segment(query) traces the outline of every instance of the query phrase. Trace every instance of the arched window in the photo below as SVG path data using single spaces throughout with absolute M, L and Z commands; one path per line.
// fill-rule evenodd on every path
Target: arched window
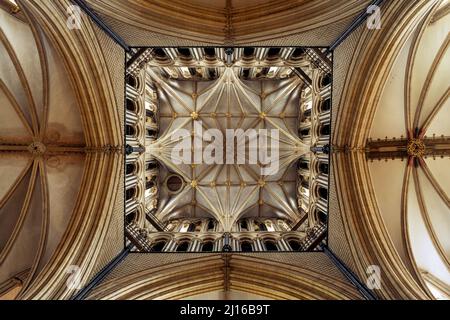
M 322 112 L 325 112 L 330 110 L 331 108 L 331 101 L 329 97 L 328 99 L 327 99 L 323 101 L 322 100 L 321 108 L 320 108 Z
M 155 186 L 155 183 L 153 181 L 149 180 L 147 180 L 146 183 L 146 190 L 150 189 Z
M 208 242 L 203 243 L 202 248 L 202 252 L 212 252 L 213 250 L 213 243 L 212 241 L 208 241 Z
M 207 48 L 204 48 L 205 55 L 212 57 L 216 56 L 215 55 L 215 51 L 214 48 L 209 47 L 205 47 Z
M 126 197 L 126 199 L 127 201 L 131 199 L 135 196 L 136 192 L 136 188 L 134 187 L 127 189 L 125 193 Z
M 301 181 L 302 188 L 303 187 L 309 189 L 309 180 L 307 180 L 303 178 Z
M 187 48 L 179 48 L 177 49 L 180 55 L 186 58 L 190 58 L 191 56 L 190 50 Z
M 157 168 L 158 167 L 158 163 L 155 161 L 150 161 L 152 162 L 148 162 L 146 165 L 146 170 L 152 170 Z
M 135 77 L 131 75 L 127 75 L 126 79 L 126 83 L 132 87 L 137 88 L 137 81 Z
M 243 218 L 240 222 L 240 229 L 243 231 L 248 231 L 248 225 L 246 220 L 244 219 Z
M 188 241 L 184 241 L 180 243 L 179 243 L 176 250 L 178 252 L 185 252 L 187 251 L 189 246 L 189 242 Z
M 135 102 L 134 102 L 131 100 L 127 98 L 126 101 L 126 109 L 132 112 L 136 112 L 136 106 Z
M 267 231 L 267 227 L 265 223 L 259 223 L 259 231 Z
M 164 58 L 167 57 L 167 56 L 164 50 L 160 48 L 157 48 L 153 50 L 153 52 L 156 56 L 160 58 Z
M 320 161 L 319 168 L 319 172 L 323 174 L 328 174 L 329 172 L 329 167 L 327 163 L 321 162 Z
M 265 240 L 264 243 L 265 247 L 267 251 L 278 251 L 278 248 L 275 242 L 271 240 Z
M 300 242 L 298 240 L 292 239 L 288 241 L 290 248 L 294 251 L 299 251 L 300 249 Z
M 126 135 L 130 136 L 134 136 L 136 133 L 136 131 L 134 127 L 130 125 L 126 125 L 125 132 Z
M 127 224 L 128 224 L 134 221 L 136 216 L 136 212 L 135 210 L 131 212 L 126 215 L 126 220 Z
M 246 47 L 245 49 L 244 47 L 243 54 L 245 57 L 249 57 L 253 56 L 255 49 L 256 48 L 250 47 Z
M 322 136 L 326 136 L 330 134 L 330 125 L 328 124 L 324 124 L 326 125 L 321 125 L 320 128 L 320 135 Z
M 215 225 L 214 220 L 210 219 L 208 222 L 207 230 L 209 231 L 213 231 L 215 227 Z
M 164 240 L 160 241 L 158 241 L 154 243 L 151 247 L 151 251 L 157 252 L 161 252 L 165 246 L 166 245 L 166 241 Z
M 195 227 L 194 232 L 200 232 L 201 230 L 202 225 L 202 221 L 199 221 L 195 223 Z
M 317 214 L 318 220 L 323 223 L 326 223 L 327 221 L 327 216 L 323 211 L 319 210 L 318 209 Z
M 310 128 L 303 128 L 302 130 L 301 128 L 299 132 L 300 136 L 300 137 L 309 136 L 310 134 Z
M 136 169 L 136 165 L 133 163 L 129 163 L 127 164 L 126 165 L 126 174 L 128 175 L 134 173 L 135 169 Z
M 323 200 L 327 200 L 328 198 L 328 192 L 326 188 L 319 186 L 317 190 L 318 192 L 319 197 L 323 199 Z
M 292 54 L 292 55 L 293 58 L 297 58 L 301 56 L 304 52 L 304 49 L 300 48 L 296 48 Z
M 253 250 L 252 243 L 248 241 L 245 241 L 241 242 L 241 251 L 244 252 L 252 252 Z
M 299 168 L 307 170 L 309 170 L 309 162 L 303 159 L 302 159 L 300 160 L 299 161 Z
M 190 223 L 187 231 L 190 232 L 194 232 L 196 227 L 197 226 L 193 223 Z
M 146 116 L 152 118 L 153 118 L 155 114 L 154 113 L 152 110 L 147 109 L 145 110 L 146 112 Z
M 155 130 L 151 129 L 146 129 L 146 132 L 147 136 L 151 137 L 155 137 L 157 136 L 157 132 Z
M 332 77 L 331 79 L 331 74 L 326 74 L 326 75 L 322 77 L 321 82 L 321 86 L 324 87 L 331 83 Z
M 281 48 L 277 48 L 273 47 L 272 49 L 271 47 L 268 51 L 267 57 L 268 55 L 268 57 L 272 57 L 277 56 L 280 52 Z

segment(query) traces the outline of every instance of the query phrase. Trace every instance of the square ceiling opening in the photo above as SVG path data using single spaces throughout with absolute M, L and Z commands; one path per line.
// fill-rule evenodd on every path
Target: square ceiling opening
M 332 55 L 324 48 L 285 47 L 281 48 L 247 47 L 243 48 L 134 48 L 126 61 L 125 164 L 125 241 L 138 252 L 283 251 L 316 251 L 327 239 L 328 175 L 331 105 Z

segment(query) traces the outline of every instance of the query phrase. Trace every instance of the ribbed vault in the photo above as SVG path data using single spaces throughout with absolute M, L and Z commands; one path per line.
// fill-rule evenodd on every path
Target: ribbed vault
M 162 221 L 172 218 L 191 216 L 207 216 L 210 212 L 216 220 L 220 222 L 224 231 L 230 231 L 234 223 L 242 216 L 269 217 L 276 216 L 295 223 L 302 217 L 296 206 L 296 178 L 295 161 L 310 150 L 296 134 L 299 103 L 302 81 L 297 77 L 292 77 L 286 80 L 268 81 L 245 81 L 238 78 L 239 68 L 226 68 L 216 81 L 195 82 L 168 80 L 161 77 L 156 69 L 150 69 L 149 74 L 158 87 L 160 98 L 161 133 L 159 138 L 147 148 L 146 152 L 160 161 L 167 169 L 180 175 L 186 183 L 184 190 L 168 199 L 163 195 L 159 210 L 156 215 Z M 202 156 L 207 150 L 209 143 L 202 142 L 202 133 L 212 129 L 224 139 L 219 142 L 217 157 L 219 163 L 206 164 L 204 159 L 195 164 L 195 151 Z M 275 159 L 273 152 L 277 151 L 280 156 L 276 163 L 263 164 L 263 160 L 258 152 L 262 138 L 261 129 L 267 132 L 268 155 Z M 194 153 L 189 155 L 192 164 L 178 163 L 183 161 L 173 149 L 179 145 L 178 136 L 188 139 L 190 154 L 193 147 Z M 245 139 L 245 158 L 241 161 L 237 159 L 243 154 L 227 137 L 226 129 L 242 130 L 238 137 Z M 246 130 L 253 130 L 254 135 L 245 136 Z M 227 164 L 229 154 L 233 155 L 232 164 Z M 272 136 L 271 130 L 276 130 L 278 137 Z
M 340 210 L 345 228 L 351 233 L 347 234 L 355 265 L 354 270 L 364 278 L 367 266 L 375 264 L 380 266 L 383 273 L 384 287 L 379 292 L 384 297 L 429 298 L 433 296 L 423 280 L 416 263 L 423 259 L 420 268 L 431 267 L 423 260 L 436 261 L 443 258 L 443 249 L 448 237 L 440 239 L 438 235 L 448 223 L 448 199 L 429 169 L 434 157 L 444 156 L 447 151 L 446 129 L 440 124 L 445 118 L 448 84 L 447 80 L 439 80 L 439 74 L 445 77 L 448 64 L 444 62 L 448 44 L 448 21 L 442 29 L 433 17 L 437 11 L 443 23 L 440 1 L 431 1 L 426 3 L 389 3 L 384 18 L 384 29 L 372 36 L 368 30 L 362 30 L 340 101 L 340 108 L 337 113 L 333 138 L 333 163 Z M 438 269 L 441 276 L 446 272 L 441 261 L 434 265 Z M 440 217 L 440 225 L 436 226 L 436 216 Z M 442 113 L 443 117 L 436 117 L 437 112 Z M 445 280 L 440 285 L 445 290 Z M 432 213 L 426 209 L 432 207 Z
M 374 189 L 382 214 L 396 247 L 411 271 L 421 279 L 423 273 L 430 274 L 441 281 L 442 285 L 435 288 L 428 282 L 434 292 L 441 290 L 440 297 L 450 293 L 450 262 L 450 243 L 448 235 L 450 228 L 450 188 L 448 171 L 450 151 L 450 131 L 447 120 L 450 116 L 450 89 L 448 82 L 450 51 L 450 15 L 441 16 L 439 12 L 445 9 L 436 5 L 422 20 L 401 51 L 388 79 L 390 85 L 386 87 L 382 95 L 371 129 L 368 155 L 371 160 L 369 167 L 374 185 Z M 387 186 L 386 177 L 391 181 Z M 393 94 L 402 91 L 403 95 Z
M 73 212 L 85 167 L 86 156 L 84 152 L 85 143 L 77 101 L 61 59 L 53 46 L 38 25 L 32 23 L 25 11 L 24 22 L 0 10 L 0 50 L 2 58 L 0 73 L 0 173 L 2 177 L 0 189 L 0 224 L 2 229 L 0 239 L 0 283 L 26 270 L 21 287 L 23 293 L 42 270 L 55 252 Z
M 85 282 L 104 265 L 103 256 L 108 261 L 122 248 L 101 251 L 110 223 L 118 192 L 122 158 L 121 153 L 122 136 L 118 110 L 109 72 L 104 69 L 107 64 L 100 48 L 91 45 L 100 41 L 89 19 L 83 20 L 84 28 L 79 32 L 73 32 L 67 28 L 65 14 L 69 1 L 47 2 L 17 1 L 21 7 L 21 21 L 1 9 L 1 31 L 2 68 L 0 97 L 2 101 L 0 154 L 2 165 L 1 169 L 7 178 L 2 180 L 1 199 L 2 238 L 0 280 L 2 284 L 14 279 L 21 279 L 19 298 L 68 298 L 74 291 L 66 286 L 68 266 L 73 265 L 81 268 Z M 110 234 L 109 241 L 115 237 Z

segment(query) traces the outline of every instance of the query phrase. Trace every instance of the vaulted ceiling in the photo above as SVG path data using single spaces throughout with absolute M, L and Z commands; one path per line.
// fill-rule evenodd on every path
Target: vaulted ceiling
M 450 64 L 450 15 L 439 16 L 443 7 L 435 6 L 426 16 L 407 41 L 398 56 L 389 76 L 372 124 L 369 146 L 382 145 L 384 140 L 390 140 L 392 146 L 384 145 L 385 150 L 395 150 L 392 140 L 403 141 L 414 139 L 419 142 L 417 146 L 404 151 L 402 155 L 387 155 L 381 151 L 372 157 L 369 167 L 373 181 L 375 193 L 382 215 L 397 249 L 412 272 L 430 274 L 445 283 L 450 283 L 450 174 L 448 169 L 450 165 L 450 127 L 448 121 L 450 117 L 450 88 L 449 84 Z
M 156 157 L 167 169 L 178 174 L 184 179 L 186 186 L 182 192 L 170 197 L 165 190 L 161 196 L 160 209 L 157 214 L 158 218 L 164 221 L 169 218 L 204 216 L 211 215 L 221 223 L 223 231 L 230 231 L 234 223 L 242 217 L 277 217 L 286 219 L 294 224 L 300 219 L 301 215 L 297 208 L 296 189 L 297 176 L 295 162 L 303 155 L 309 152 L 309 147 L 298 137 L 297 130 L 298 113 L 302 83 L 296 76 L 283 80 L 242 80 L 237 76 L 240 72 L 239 68 L 226 67 L 217 80 L 200 82 L 168 80 L 161 76 L 159 70 L 150 67 L 149 73 L 158 90 L 160 98 L 160 137 L 146 149 L 149 155 Z M 182 137 L 188 139 L 190 152 L 192 146 L 201 156 L 209 144 L 205 142 L 198 146 L 196 140 L 202 139 L 201 135 L 211 129 L 219 130 L 221 137 L 218 157 L 213 164 L 206 164 L 204 158 L 201 164 L 194 164 L 194 158 L 190 159 L 192 164 L 179 163 L 182 159 L 174 158 L 174 154 L 184 155 L 173 149 L 179 145 L 177 138 Z M 268 159 L 273 158 L 271 163 L 263 165 L 258 146 L 262 137 L 259 132 L 260 128 L 267 130 Z M 244 154 L 227 137 L 226 129 L 243 129 L 242 135 L 237 135 L 245 140 Z M 243 134 L 247 129 L 254 129 L 256 135 L 246 138 Z M 227 164 L 230 153 L 234 157 L 231 165 Z M 279 135 L 279 139 L 271 135 L 274 128 Z M 276 156 L 274 148 L 278 150 L 279 161 Z M 237 159 L 244 155 L 243 161 Z M 196 129 L 195 124 L 202 128 Z
M 66 229 L 76 202 L 85 164 L 83 129 L 75 95 L 61 60 L 51 43 L 43 34 L 37 25 L 24 22 L 0 9 L 0 55 L 2 60 L 0 67 L 0 171 L 1 178 L 0 187 L 0 279 L 7 279 L 23 271 L 27 271 L 28 277 L 23 289 L 35 278 L 52 256 Z

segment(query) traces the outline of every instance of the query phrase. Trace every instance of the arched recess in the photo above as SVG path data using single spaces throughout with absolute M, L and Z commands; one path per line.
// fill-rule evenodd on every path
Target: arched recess
M 289 253 L 285 254 L 233 254 L 226 257 L 221 254 L 203 254 L 188 256 L 181 254 L 169 257 L 159 254 L 158 259 L 150 259 L 145 255 L 140 254 L 128 257 L 97 287 L 91 293 L 87 299 L 184 299 L 194 295 L 203 294 L 210 292 L 232 290 L 255 294 L 270 299 L 361 299 L 361 295 L 346 279 L 323 253 L 306 256 L 297 260 L 296 256 Z M 229 279 L 225 278 L 224 267 L 225 258 L 229 260 Z M 315 263 L 321 263 L 319 268 L 314 267 Z M 265 267 L 260 268 L 262 262 Z
M 18 1 L 20 8 L 29 15 L 34 25 L 38 25 L 61 57 L 66 73 L 75 91 L 75 100 L 79 110 L 85 145 L 81 150 L 85 157 L 85 169 L 81 178 L 79 195 L 76 199 L 71 216 L 67 218 L 67 225 L 53 254 L 19 298 L 26 299 L 67 299 L 74 294 L 76 290 L 65 286 L 69 274 L 69 266 L 77 266 L 82 275 L 81 283 L 87 283 L 92 276 L 121 250 L 123 245 L 114 247 L 112 243 L 118 243 L 105 238 L 109 230 L 115 223 L 120 228 L 120 222 L 112 214 L 115 206 L 124 208 L 119 201 L 121 197 L 119 190 L 123 165 L 123 157 L 121 153 L 123 137 L 119 111 L 119 106 L 123 106 L 123 98 L 117 97 L 115 92 L 120 92 L 124 90 L 115 90 L 114 84 L 119 78 L 115 78 L 110 69 L 105 72 L 105 66 L 109 65 L 103 49 L 98 45 L 104 35 L 94 26 L 88 17 L 82 15 L 82 28 L 75 32 L 66 27 L 66 9 L 72 2 L 65 0 L 61 1 Z M 109 54 L 114 54 L 114 45 L 110 44 Z M 119 85 L 123 88 L 123 71 Z M 115 238 L 123 234 L 113 232 Z
M 63 60 L 49 39 L 27 11 L 21 11 L 22 19 L 18 19 L 4 10 L 0 8 L 0 48 L 2 59 L 2 67 L 0 73 L 0 163 L 1 184 L 0 189 L 0 283 L 7 281 L 23 270 L 29 271 L 21 274 L 21 284 L 17 296 L 22 296 L 50 260 L 62 238 L 75 206 L 85 167 L 85 138 L 76 95 L 65 69 Z
M 419 2 L 398 1 L 386 3 L 383 18 L 384 27 L 377 31 L 363 29 L 345 80 L 344 88 L 338 104 L 332 140 L 334 151 L 331 164 L 334 176 L 338 205 L 349 246 L 350 254 L 354 263 L 354 270 L 362 280 L 367 278 L 367 266 L 378 265 L 382 273 L 382 288 L 375 291 L 381 298 L 410 299 L 428 299 L 433 297 L 417 273 L 410 258 L 396 248 L 395 241 L 399 233 L 393 234 L 389 229 L 383 216 L 372 183 L 372 179 L 366 154 L 368 146 L 367 144 L 375 113 L 380 104 L 381 95 L 385 87 L 391 85 L 388 77 L 403 47 L 422 21 L 427 18 L 434 8 L 439 5 L 440 1 Z M 396 110 L 389 110 L 394 114 L 389 119 L 397 119 Z M 397 91 L 393 97 L 399 97 Z
M 163 0 L 141 1 L 134 0 L 130 1 L 113 3 L 103 0 L 92 1 L 88 0 L 89 5 L 129 44 L 134 46 L 163 45 L 171 45 L 178 46 L 183 45 L 214 44 L 223 45 L 231 40 L 236 44 L 253 44 L 262 45 L 272 42 L 286 46 L 286 41 L 298 43 L 300 39 L 303 45 L 313 45 L 324 46 L 328 45 L 339 36 L 352 21 L 370 2 L 357 0 L 338 0 L 328 3 L 317 1 L 302 1 L 290 0 L 281 2 L 274 0 L 248 1 L 192 1 L 188 3 L 179 0 L 168 2 Z
M 372 121 L 368 144 L 370 162 L 368 164 L 375 196 L 384 222 L 398 252 L 406 265 L 427 290 L 430 285 L 425 273 L 441 281 L 444 294 L 449 292 L 450 284 L 450 239 L 447 234 L 450 229 L 450 210 L 448 172 L 443 169 L 449 166 L 450 130 L 447 120 L 450 116 L 450 90 L 448 82 L 450 51 L 450 17 L 444 3 L 434 6 L 421 21 L 400 52 L 387 79 L 388 84 L 383 90 Z M 390 158 L 380 148 L 394 141 L 394 151 L 399 146 L 404 148 L 410 144 L 404 153 L 393 154 Z M 439 148 L 433 148 L 434 143 L 439 143 Z M 388 176 L 390 183 L 385 183 Z M 420 147 L 424 147 L 423 154 Z M 441 294 L 434 295 L 439 298 Z

